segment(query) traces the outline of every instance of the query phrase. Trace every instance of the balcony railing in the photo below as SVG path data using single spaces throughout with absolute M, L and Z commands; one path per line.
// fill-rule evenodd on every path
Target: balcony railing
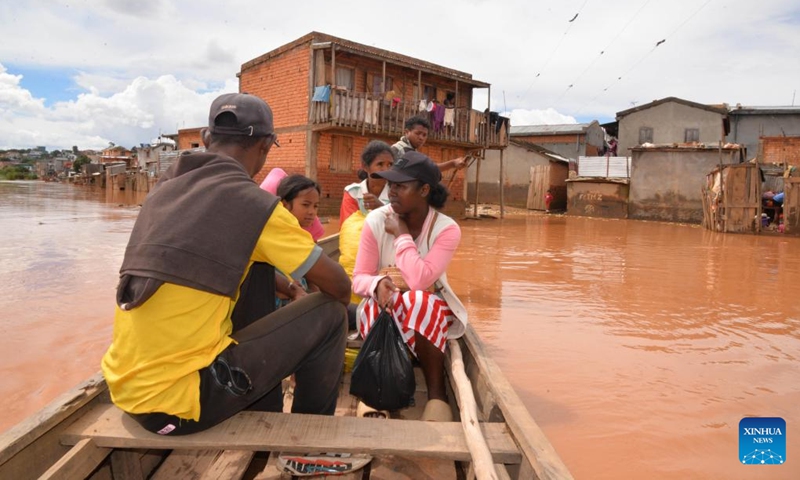
M 508 145 L 508 123 L 496 120 L 487 113 L 463 108 L 455 108 L 452 125 L 437 124 L 427 111 L 420 111 L 418 102 L 385 99 L 381 96 L 346 90 L 332 90 L 329 102 L 312 102 L 310 116 L 310 124 L 327 124 L 331 126 L 353 129 L 363 134 L 370 133 L 398 136 L 404 134 L 404 122 L 409 118 L 416 115 L 427 115 L 432 126 L 428 136 L 429 140 L 474 146 L 503 147 Z

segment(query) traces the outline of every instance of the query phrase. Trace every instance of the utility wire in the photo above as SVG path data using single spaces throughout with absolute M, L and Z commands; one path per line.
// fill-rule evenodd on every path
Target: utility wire
M 578 11 L 568 22 L 569 24 L 553 50 L 551 52 L 547 59 L 528 87 L 522 95 L 518 97 L 518 102 L 522 102 L 524 100 L 536 81 L 545 70 L 563 42 L 564 38 L 566 37 L 573 25 L 575 20 L 576 20 L 589 0 L 585 0 Z
M 556 100 L 553 105 L 557 104 L 567 93 L 571 89 L 572 89 L 595 64 L 603 55 L 607 53 L 609 49 L 641 12 L 652 0 L 646 0 L 634 14 L 617 34 L 599 53 L 594 59 L 583 71 L 577 78 L 570 83 Z
M 662 44 L 666 42 L 667 39 L 672 37 L 676 33 L 705 7 L 712 0 L 707 0 L 703 4 L 681 23 L 669 34 L 661 40 L 660 40 L 636 62 L 621 75 L 610 83 L 596 95 L 591 100 L 574 114 L 577 115 L 590 106 L 596 101 L 596 99 L 613 87 L 618 82 L 625 78 L 636 68 Z

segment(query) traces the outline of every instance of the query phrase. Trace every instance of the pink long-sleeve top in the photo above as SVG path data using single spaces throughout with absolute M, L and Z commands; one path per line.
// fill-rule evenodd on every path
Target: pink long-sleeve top
M 415 240 L 408 234 L 403 234 L 395 238 L 392 243 L 395 253 L 396 265 L 400 270 L 410 289 L 415 290 L 424 290 L 431 286 L 445 271 L 451 260 L 460 241 L 461 232 L 457 225 L 452 225 L 443 229 L 435 239 L 427 255 L 423 259 L 419 254 Z M 376 236 L 371 230 L 370 225 L 365 223 L 361 236 L 353 277 L 353 291 L 362 297 L 371 296 L 375 299 L 375 290 L 380 280 L 386 276 L 379 275 L 381 254 Z M 423 226 L 423 232 L 419 238 L 423 242 L 427 229 Z M 426 224 L 430 223 L 432 215 L 429 215 Z

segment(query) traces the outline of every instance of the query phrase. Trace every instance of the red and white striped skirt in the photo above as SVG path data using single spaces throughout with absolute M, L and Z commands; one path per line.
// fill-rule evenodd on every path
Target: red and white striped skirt
M 445 301 L 435 294 L 425 291 L 409 291 L 405 292 L 396 292 L 393 297 L 392 316 L 398 326 L 406 344 L 414 353 L 415 332 L 419 332 L 441 351 L 445 352 L 448 328 L 451 322 L 455 320 L 452 312 Z M 361 336 L 365 338 L 380 313 L 380 309 L 375 299 L 369 298 L 366 302 L 360 316 L 359 329 Z

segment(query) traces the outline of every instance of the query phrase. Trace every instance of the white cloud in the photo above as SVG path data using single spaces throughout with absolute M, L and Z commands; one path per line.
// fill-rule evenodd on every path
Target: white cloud
M 203 125 L 207 120 L 208 107 L 213 99 L 221 93 L 238 91 L 238 82 L 232 78 L 218 89 L 201 93 L 187 87 L 173 76 L 166 75 L 153 79 L 142 77 L 136 78 L 122 90 L 109 96 L 104 96 L 95 91 L 80 94 L 76 100 L 55 103 L 51 108 L 44 108 L 42 99 L 33 98 L 30 93 L 19 85 L 20 76 L 0 73 L 0 112 L 6 112 L 0 119 L 0 148 L 23 147 L 45 145 L 49 148 L 68 148 L 74 145 L 84 148 L 96 148 L 105 146 L 109 141 L 130 147 L 147 141 L 160 133 L 175 133 L 177 129 Z M 26 105 L 26 115 L 15 114 L 21 109 L 20 105 Z
M 110 9 L 123 14 L 143 18 L 152 18 L 162 11 L 162 2 L 158 0 L 105 0 L 105 3 Z
M 504 112 L 500 115 L 510 118 L 511 125 L 517 126 L 530 125 L 539 125 L 546 124 L 550 125 L 559 124 L 572 124 L 577 123 L 576 119 L 572 116 L 561 114 L 551 107 L 543 110 L 514 109 L 509 112 Z
M 102 95 L 109 94 L 123 90 L 130 83 L 130 79 L 103 73 L 92 73 L 81 71 L 72 78 L 77 86 L 87 91 Z
M 0 30 L 14 42 L 0 42 L 0 58 L 6 66 L 75 71 L 75 83 L 88 92 L 72 101 L 71 111 L 114 112 L 107 121 L 120 128 L 146 130 L 146 124 L 171 130 L 182 121 L 136 93 L 156 96 L 180 110 L 179 91 L 165 77 L 189 91 L 204 91 L 232 80 L 241 64 L 314 30 L 411 56 L 472 74 L 476 79 L 491 83 L 491 110 L 511 111 L 516 124 L 614 119 L 615 112 L 669 95 L 699 102 L 756 105 L 787 105 L 800 85 L 800 62 L 793 61 L 800 48 L 800 15 L 795 0 L 762 0 L 758 2 L 709 3 L 686 0 L 665 1 L 621 0 L 609 3 L 576 1 L 546 2 L 507 0 L 500 2 L 443 0 L 426 5 L 426 21 L 420 21 L 417 11 L 356 1 L 350 9 L 329 9 L 329 1 L 270 2 L 268 6 L 245 0 L 231 0 L 227 3 L 183 0 L 146 0 L 54 3 L 47 0 L 0 3 Z M 39 97 L 64 98 L 40 93 L 21 92 L 13 79 L 4 78 L 4 105 L 11 105 L 10 95 L 30 109 L 44 108 Z M 486 89 L 474 93 L 474 109 L 487 106 Z M 123 132 L 103 129 L 93 133 L 107 139 Z M 104 120 L 90 121 L 80 118 L 80 126 L 102 126 Z M 391 25 L 403 25 L 403 36 L 386 26 Z M 32 123 L 26 131 L 45 131 Z
M 30 92 L 20 87 L 21 75 L 15 75 L 9 74 L 4 66 L 0 63 L 0 115 L 29 115 L 41 112 L 44 108 L 44 99 L 37 99 L 32 96 Z

